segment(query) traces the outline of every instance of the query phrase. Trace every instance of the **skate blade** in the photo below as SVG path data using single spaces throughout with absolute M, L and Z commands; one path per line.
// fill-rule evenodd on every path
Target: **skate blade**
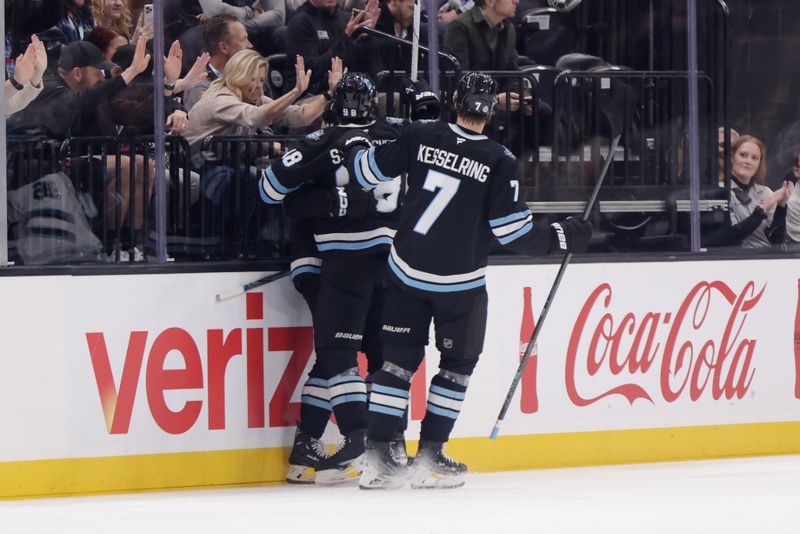
M 368 467 L 364 469 L 359 482 L 359 488 L 365 490 L 389 490 L 400 489 L 404 487 L 407 481 L 407 476 L 403 475 L 386 475 Z
M 354 465 L 350 465 L 342 469 L 329 469 L 318 471 L 316 473 L 316 485 L 333 485 L 345 483 L 358 480 L 361 475 L 361 471 L 359 467 Z
M 286 482 L 292 484 L 314 484 L 316 477 L 316 471 L 313 467 L 298 465 L 290 465 L 286 477 Z
M 464 486 L 465 480 L 463 475 L 451 476 L 435 473 L 431 473 L 424 476 L 419 476 L 412 479 L 411 484 L 412 489 L 452 489 Z

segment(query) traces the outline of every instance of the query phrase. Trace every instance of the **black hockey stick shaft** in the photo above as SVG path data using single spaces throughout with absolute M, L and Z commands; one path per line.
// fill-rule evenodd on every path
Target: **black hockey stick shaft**
M 245 293 L 248 291 L 287 276 L 290 274 L 290 270 L 284 270 L 258 279 L 224 292 L 216 294 L 216 300 L 219 302 L 226 300 Z
M 538 337 L 567 267 L 571 260 L 573 253 L 567 253 L 564 257 L 544 305 L 531 337 L 527 345 L 495 424 L 490 435 L 490 439 L 496 439 L 500 426 L 504 420 Z M 580 220 L 586 223 L 588 219 L 597 197 L 602 184 L 613 160 L 621 135 L 616 135 L 613 139 L 603 167 Z

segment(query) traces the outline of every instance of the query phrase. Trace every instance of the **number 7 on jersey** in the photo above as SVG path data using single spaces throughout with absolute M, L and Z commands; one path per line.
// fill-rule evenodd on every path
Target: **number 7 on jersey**
M 433 170 L 429 170 L 423 184 L 423 189 L 436 193 L 431 202 L 425 210 L 416 224 L 413 230 L 419 234 L 426 235 L 432 226 L 456 194 L 460 184 L 460 180 L 438 171 Z

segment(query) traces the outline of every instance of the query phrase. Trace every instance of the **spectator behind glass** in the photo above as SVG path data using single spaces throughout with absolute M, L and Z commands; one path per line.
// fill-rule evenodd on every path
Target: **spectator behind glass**
M 790 250 L 800 250 L 800 188 L 795 185 L 787 203 L 786 228 L 786 241 L 787 245 Z M 792 172 L 796 182 L 797 178 L 800 178 L 800 149 L 794 153 L 793 165 Z
M 748 135 L 738 136 L 732 147 L 732 166 L 730 209 L 731 228 L 730 243 L 745 248 L 759 248 L 781 243 L 785 233 L 786 206 L 793 189 L 792 183 L 786 182 L 776 193 L 764 185 L 766 178 L 766 148 L 761 140 Z
M 286 9 L 285 0 L 237 0 L 198 0 L 203 12 L 197 19 L 204 23 L 211 17 L 222 14 L 231 15 L 244 24 L 250 39 L 254 44 L 254 48 L 265 56 L 274 53 L 285 51 L 285 44 L 286 32 L 285 28 L 286 18 Z
M 139 36 L 144 36 L 148 40 L 152 38 L 152 23 L 148 23 L 145 27 L 143 24 L 143 15 L 141 15 L 131 38 L 132 20 L 131 12 L 125 0 L 93 0 L 91 6 L 92 12 L 96 26 L 102 27 L 113 28 L 121 32 L 134 43 L 138 41 Z
M 94 27 L 94 21 L 87 0 L 65 0 L 66 16 L 54 26 L 63 32 L 67 39 L 67 43 L 84 40 Z
M 276 125 L 295 127 L 309 126 L 322 114 L 326 100 L 321 97 L 313 102 L 309 101 L 301 106 L 291 104 L 307 89 L 311 71 L 304 70 L 304 63 L 301 57 L 297 57 L 296 70 L 297 83 L 294 88 L 274 101 L 263 95 L 263 86 L 268 70 L 267 60 L 254 50 L 243 50 L 234 55 L 228 63 L 222 77 L 213 82 L 200 100 L 189 113 L 189 125 L 185 134 L 193 153 L 199 152 L 204 139 L 211 135 L 254 135 L 258 129 Z M 337 76 L 332 73 L 328 76 Z
M 379 4 L 380 13 L 375 28 L 380 31 L 411 42 L 412 38 L 413 28 L 412 29 L 415 0 L 389 0 Z M 411 63 L 411 47 L 391 43 L 380 44 L 380 55 L 382 59 L 382 70 L 401 70 L 408 71 Z M 420 43 L 427 43 L 427 26 L 423 23 L 420 27 Z
M 43 76 L 47 66 L 47 55 L 43 43 L 33 34 L 31 43 L 23 55 L 19 56 L 16 61 L 14 75 L 4 83 L 4 87 L 6 108 L 5 113 L 7 117 L 27 107 L 43 90 Z
M 153 126 L 154 91 L 151 63 L 146 71 L 125 89 L 111 99 L 111 113 L 114 125 L 118 128 L 123 128 L 124 135 L 148 135 L 154 133 Z M 199 58 L 184 78 L 180 78 L 182 59 L 182 51 L 178 41 L 173 41 L 164 64 L 164 84 L 166 129 L 176 135 L 182 135 L 188 123 L 187 113 L 176 96 L 185 89 L 205 81 L 207 60 L 206 54 Z M 114 56 L 113 61 L 117 66 L 112 73 L 117 74 L 130 66 L 134 58 L 136 48 L 132 45 L 123 45 Z
M 86 36 L 85 40 L 95 45 L 104 55 L 107 60 L 111 60 L 119 48 L 128 44 L 128 37 L 116 28 L 97 26 Z
M 445 34 L 443 51 L 454 56 L 458 59 L 463 70 L 480 71 L 493 70 L 518 71 L 518 53 L 516 49 L 516 35 L 514 25 L 508 20 L 515 15 L 518 0 L 477 0 L 472 8 L 458 16 L 449 23 Z M 514 92 L 510 93 L 510 103 L 505 102 L 507 97 L 505 91 L 498 91 L 498 109 L 519 110 L 519 95 Z
M 202 40 L 205 51 L 211 56 L 208 62 L 206 81 L 185 92 L 184 99 L 184 104 L 187 110 L 191 110 L 212 82 L 220 78 L 230 58 L 239 51 L 253 48 L 244 25 L 231 15 L 226 14 L 214 15 L 202 26 Z
M 109 71 L 114 67 L 93 44 L 83 41 L 71 43 L 62 49 L 57 72 L 49 71 L 44 76 L 44 88 L 40 95 L 26 108 L 8 119 L 8 126 L 11 131 L 42 134 L 60 140 L 71 137 L 103 135 L 99 128 L 106 102 L 133 82 L 147 67 L 150 57 L 145 51 L 145 40 L 142 36 L 137 43 L 134 59 L 130 67 L 111 80 L 105 81 L 103 71 Z M 108 156 L 104 161 L 73 159 L 73 175 L 78 180 L 78 188 L 89 188 L 96 193 L 95 202 L 106 208 L 105 215 L 106 228 L 116 227 L 115 207 L 121 214 L 121 220 L 125 222 L 130 199 L 131 160 L 126 156 Z M 101 182 L 97 184 L 86 184 L 79 181 L 90 175 L 76 164 L 100 165 L 102 170 L 90 174 Z M 136 203 L 135 228 L 140 228 L 143 218 L 143 195 L 139 184 Z M 141 161 L 137 159 L 135 176 L 140 178 L 143 174 Z M 119 191 L 113 178 L 119 167 L 121 180 Z
M 357 28 L 364 27 L 374 28 L 379 14 L 378 0 L 369 0 L 364 10 L 359 12 L 354 11 L 349 15 L 337 7 L 337 0 L 308 0 L 305 4 L 301 5 L 291 20 L 288 27 L 289 41 L 287 45 L 287 56 L 292 57 L 301 56 L 310 70 L 314 73 L 309 88 L 310 94 L 320 94 L 327 90 L 327 83 L 325 72 L 334 57 L 341 58 L 344 66 L 350 70 L 369 73 L 375 70 L 376 55 L 374 49 L 370 49 L 367 42 L 357 43 L 352 34 Z

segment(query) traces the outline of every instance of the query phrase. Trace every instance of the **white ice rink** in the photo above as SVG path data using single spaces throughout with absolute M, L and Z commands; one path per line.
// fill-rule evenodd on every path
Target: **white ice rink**
M 403 490 L 391 492 L 365 492 L 353 486 L 330 488 L 278 485 L 270 486 L 0 502 L 0 534 L 54 533 L 107 534 L 178 534 L 363 533 L 474 533 L 499 534 L 513 531 L 543 533 L 799 533 L 800 525 L 800 455 L 703 461 L 480 474 L 470 474 L 464 488 L 453 490 Z

